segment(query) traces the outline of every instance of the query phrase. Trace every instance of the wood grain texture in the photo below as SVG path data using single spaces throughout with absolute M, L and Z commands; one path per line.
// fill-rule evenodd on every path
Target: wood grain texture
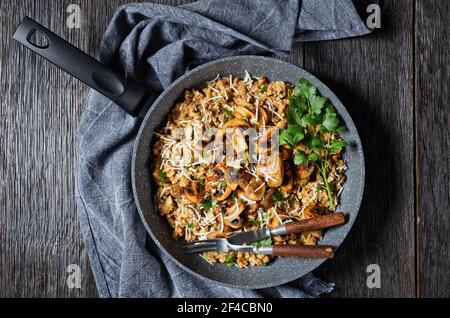
M 349 297 L 415 297 L 414 184 L 413 102 L 413 1 L 397 0 L 395 1 L 383 1 L 382 13 L 383 17 L 382 29 L 367 37 L 331 42 L 307 44 L 305 48 L 305 68 L 323 80 L 336 94 L 346 106 L 358 129 L 363 145 L 366 163 L 366 184 L 363 202 L 358 218 L 348 238 L 336 252 L 334 259 L 325 263 L 317 272 L 320 276 L 336 283 L 336 292 L 330 296 Z M 366 269 L 369 264 L 379 264 L 381 271 L 381 288 L 369 289 L 366 284 L 367 276 Z
M 450 215 L 449 211 L 450 205 L 450 78 L 450 1 L 440 1 L 424 0 L 417 2 L 416 13 L 416 88 L 415 92 L 416 100 L 416 121 L 417 187 L 416 196 L 417 200 L 418 226 L 418 288 L 419 296 L 426 297 L 450 297 L 450 291 Z
M 0 168 L 0 297 L 93 297 L 97 295 L 87 255 L 84 249 L 75 204 L 75 196 L 76 130 L 85 96 L 88 89 L 79 82 L 13 41 L 12 35 L 24 16 L 28 15 L 84 51 L 95 56 L 101 38 L 114 12 L 121 4 L 146 1 L 124 0 L 93 1 L 85 0 L 26 0 L 16 1 L 0 1 L 1 34 L 0 41 L 0 87 L 1 95 L 0 104 L 1 130 L 0 147 L 1 162 Z M 82 285 L 80 289 L 69 289 L 66 284 L 67 274 L 66 269 L 69 264 L 80 265 L 82 276 Z M 77 4 L 81 7 L 82 24 L 80 29 L 69 29 L 66 25 L 68 4 Z M 152 1 L 170 4 L 182 4 L 190 1 Z
M 310 71 L 328 84 L 348 108 L 361 134 L 367 162 L 366 190 L 361 213 L 349 236 L 334 258 L 314 272 L 322 278 L 336 283 L 336 289 L 330 296 L 335 297 L 358 296 L 404 297 L 423 296 L 448 296 L 450 292 L 448 269 L 450 264 L 449 239 L 449 116 L 449 2 L 445 0 L 384 0 L 382 29 L 369 37 L 320 43 L 295 44 L 292 53 L 287 60 Z M 23 16 L 29 15 L 91 55 L 95 55 L 102 35 L 114 12 L 121 4 L 146 0 L 6 0 L 0 2 L 0 93 L 0 187 L 0 297 L 96 297 L 96 291 L 87 256 L 83 246 L 75 205 L 75 193 L 76 131 L 87 87 L 11 40 L 11 36 Z M 82 29 L 70 29 L 65 26 L 66 9 L 69 4 L 80 4 L 82 16 Z M 82 272 L 82 289 L 70 289 L 65 285 L 68 264 L 79 264 Z M 368 289 L 366 285 L 366 267 L 373 263 L 381 265 L 381 289 Z M 193 1 L 163 0 L 154 2 L 175 5 Z M 421 218 L 416 227 L 415 213 Z

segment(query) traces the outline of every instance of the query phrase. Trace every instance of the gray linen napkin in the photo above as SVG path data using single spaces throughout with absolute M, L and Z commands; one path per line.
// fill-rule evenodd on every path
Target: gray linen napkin
M 149 86 L 156 98 L 168 85 L 189 69 L 208 61 L 227 56 L 261 54 L 286 57 L 294 41 L 324 40 L 363 35 L 370 32 L 361 20 L 350 0 L 305 0 L 301 1 L 251 0 L 233 0 L 224 2 L 219 0 L 206 0 L 178 7 L 173 7 L 155 4 L 131 4 L 120 7 L 116 12 L 102 40 L 99 55 L 100 60 Z M 91 91 L 84 107 L 78 132 L 77 199 L 78 212 L 85 244 L 91 263 L 99 295 L 103 297 L 313 297 L 332 291 L 334 284 L 326 283 L 310 274 L 287 285 L 261 290 L 243 290 L 224 287 L 198 279 L 187 273 L 176 265 L 150 241 L 146 245 L 147 235 L 134 203 L 130 177 L 130 168 L 133 145 L 140 121 L 129 116 L 117 106 L 96 92 Z

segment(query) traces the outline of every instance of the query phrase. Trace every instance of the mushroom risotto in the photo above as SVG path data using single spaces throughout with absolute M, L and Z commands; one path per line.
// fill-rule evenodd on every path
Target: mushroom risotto
M 264 77 L 251 77 L 246 71 L 244 80 L 232 76 L 218 77 L 199 88 L 187 90 L 171 111 L 165 127 L 155 134 L 153 177 L 156 183 L 156 202 L 159 212 L 166 217 L 173 230 L 173 237 L 190 241 L 229 236 L 237 232 L 277 226 L 283 223 L 311 218 L 321 214 L 333 213 L 344 185 L 346 164 L 342 157 L 342 152 L 347 144 L 338 134 L 346 128 L 335 109 L 328 100 L 320 95 L 315 87 L 302 78 L 296 86 L 280 81 L 270 82 Z M 266 265 L 272 256 L 238 252 L 206 252 L 201 255 L 211 265 L 218 262 L 242 268 L 252 265 Z M 316 245 L 324 233 L 320 230 L 306 233 L 275 237 L 255 243 L 259 245 L 286 244 Z

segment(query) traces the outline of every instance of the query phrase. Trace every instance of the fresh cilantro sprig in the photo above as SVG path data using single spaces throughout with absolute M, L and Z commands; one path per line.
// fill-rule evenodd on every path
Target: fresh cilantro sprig
M 315 164 L 322 176 L 330 204 L 330 208 L 334 209 L 335 204 L 331 194 L 332 192 L 327 179 L 328 169 L 328 156 L 332 154 L 339 153 L 347 145 L 346 141 L 341 139 L 335 140 L 324 140 L 319 137 L 319 133 L 339 133 L 346 129 L 345 125 L 340 119 L 333 105 L 324 97 L 319 95 L 316 88 L 303 77 L 293 91 L 293 95 L 289 97 L 289 103 L 286 117 L 287 127 L 280 132 L 279 141 L 279 145 L 287 145 L 294 150 L 294 163 L 297 165 L 304 165 Z M 300 150 L 297 146 L 301 141 L 309 151 Z

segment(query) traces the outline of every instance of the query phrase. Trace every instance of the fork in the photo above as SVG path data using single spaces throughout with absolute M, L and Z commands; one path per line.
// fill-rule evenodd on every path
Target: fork
M 299 257 L 310 258 L 331 258 L 334 256 L 333 247 L 326 245 L 285 245 L 279 244 L 267 246 L 237 245 L 229 243 L 227 239 L 220 238 L 205 240 L 193 241 L 184 246 L 184 249 L 189 253 L 198 253 L 210 251 L 214 251 L 227 252 L 231 251 L 244 252 L 249 252 L 257 254 L 261 254 L 277 256 Z

